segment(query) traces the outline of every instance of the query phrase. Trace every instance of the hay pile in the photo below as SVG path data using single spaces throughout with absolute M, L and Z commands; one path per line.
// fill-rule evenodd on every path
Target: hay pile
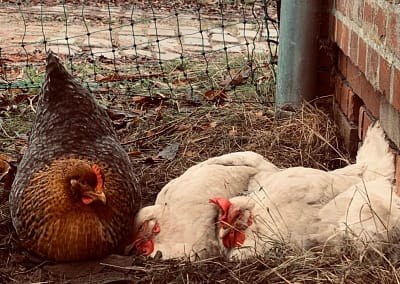
M 151 195 L 151 200 L 155 199 L 154 195 L 171 179 L 181 174 L 189 167 L 199 162 L 214 156 L 237 151 L 254 151 L 262 155 L 279 167 L 303 166 L 328 170 L 348 165 L 350 157 L 340 145 L 335 124 L 330 118 L 330 104 L 322 108 L 316 108 L 309 104 L 304 104 L 298 112 L 293 117 L 284 119 L 276 119 L 273 107 L 263 107 L 258 104 L 241 104 L 231 103 L 217 107 L 212 106 L 197 108 L 192 112 L 173 113 L 173 119 L 170 119 L 170 109 L 165 110 L 163 123 L 153 120 L 142 121 L 136 124 L 136 131 L 131 135 L 122 135 L 124 143 L 132 152 L 135 156 L 140 148 L 140 157 L 133 157 L 133 160 L 141 171 L 138 175 L 141 179 L 142 188 L 146 189 L 145 197 Z M 179 143 L 179 151 L 173 160 L 158 159 L 159 152 L 173 143 Z M 171 120 L 165 124 L 165 118 Z
M 213 156 L 236 151 L 253 150 L 263 155 L 280 167 L 303 166 L 326 169 L 332 169 L 346 164 L 347 155 L 340 146 L 336 133 L 336 127 L 329 117 L 329 106 L 322 109 L 306 104 L 291 118 L 275 119 L 273 109 L 259 105 L 227 103 L 223 106 L 207 105 L 195 108 L 180 106 L 179 112 L 166 102 L 160 107 L 148 109 L 138 117 L 119 116 L 114 122 L 119 130 L 119 134 L 137 169 L 137 175 L 143 190 L 145 205 L 153 202 L 157 193 L 168 181 L 184 172 L 187 168 L 198 162 Z M 378 252 L 372 255 L 358 255 L 349 245 L 340 253 L 329 255 L 320 250 L 304 252 L 279 244 L 264 257 L 241 263 L 228 262 L 219 258 L 193 262 L 178 260 L 164 261 L 139 257 L 112 255 L 102 260 L 75 264 L 56 264 L 41 260 L 29 255 L 18 245 L 10 221 L 7 200 L 7 192 L 0 190 L 0 282 L 9 283 L 33 282 L 52 283 L 248 283 L 398 283 L 397 259 L 389 259 L 383 254 Z

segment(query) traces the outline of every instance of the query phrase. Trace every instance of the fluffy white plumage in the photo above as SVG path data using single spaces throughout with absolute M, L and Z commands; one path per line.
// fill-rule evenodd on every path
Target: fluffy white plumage
M 320 233 L 314 236 L 316 242 L 321 243 L 326 242 L 326 245 L 334 246 L 345 237 L 355 240 L 355 244 L 361 249 L 369 246 L 373 246 L 380 250 L 382 245 L 391 241 L 398 241 L 400 236 L 398 231 L 400 223 L 400 198 L 394 191 L 394 187 L 391 181 L 385 178 L 379 178 L 372 181 L 358 183 L 337 196 L 319 211 L 318 216 L 321 221 Z
M 393 155 L 389 150 L 389 145 L 385 139 L 384 132 L 377 123 L 374 127 L 369 128 L 365 141 L 358 153 L 356 163 L 334 171 L 328 172 L 309 168 L 297 167 L 281 170 L 274 174 L 268 174 L 260 173 L 253 178 L 249 186 L 250 195 L 234 197 L 229 200 L 222 198 L 213 199 L 220 207 L 219 241 L 223 252 L 229 258 L 245 258 L 258 254 L 262 254 L 277 241 L 293 242 L 302 247 L 307 248 L 314 245 L 328 236 L 327 232 L 333 228 L 338 228 L 343 218 L 336 217 L 321 227 L 324 218 L 335 210 L 345 210 L 343 204 L 340 208 L 335 207 L 329 202 L 347 190 L 351 191 L 353 186 L 363 181 L 368 182 L 378 179 L 390 183 L 394 175 Z M 354 205 L 351 214 L 357 215 L 358 205 Z M 378 184 L 372 183 L 368 187 L 373 188 Z M 319 211 L 326 205 L 325 211 Z M 343 195 L 345 201 L 348 195 Z
M 219 254 L 219 249 L 215 225 L 218 216 L 218 212 L 213 205 L 209 203 L 209 199 L 214 196 L 229 198 L 237 195 L 247 190 L 250 178 L 261 171 L 266 175 L 274 173 L 279 170 L 260 155 L 253 152 L 237 152 L 209 159 L 190 168 L 179 177 L 169 182 L 158 194 L 155 204 L 141 209 L 135 219 L 135 235 L 132 245 L 128 246 L 128 250 L 134 247 L 142 254 L 154 256 L 159 249 L 164 259 L 187 256 L 191 258 L 203 258 Z

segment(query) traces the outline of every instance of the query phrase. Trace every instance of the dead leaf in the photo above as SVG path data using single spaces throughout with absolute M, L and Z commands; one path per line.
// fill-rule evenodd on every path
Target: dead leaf
M 221 86 L 223 86 L 225 88 L 229 86 L 238 86 L 244 84 L 245 82 L 249 77 L 251 73 L 251 68 L 248 66 L 238 71 L 237 70 L 232 72 L 233 74 L 227 78 L 227 79 L 222 82 L 221 81 Z
M 0 154 L 0 160 L 2 160 L 8 162 L 14 161 L 16 160 L 11 157 L 11 156 L 1 153 Z
M 227 100 L 228 98 L 226 91 L 227 90 L 221 89 L 212 89 L 214 90 L 210 90 L 206 91 L 204 95 L 208 101 L 218 102 L 221 103 Z
M 190 150 L 185 152 L 185 156 L 189 157 L 193 157 L 194 155 L 194 153 Z
M 160 95 L 155 95 L 157 96 L 136 96 L 132 97 L 132 99 L 136 104 L 141 105 L 160 105 L 162 101 L 168 99 L 164 96 Z
M 15 162 L 17 161 L 8 155 L 1 153 L 0 154 L 0 181 L 6 180 L 7 178 L 11 173 L 10 174 L 11 167 L 11 163 Z
M 128 152 L 128 155 L 132 157 L 136 157 L 141 155 L 143 153 L 139 151 L 130 151 L 132 152 Z
M 191 128 L 193 126 L 186 124 L 182 124 L 181 126 L 180 124 L 177 130 L 180 131 L 185 131 Z
M 6 161 L 4 160 L 0 160 L 0 182 L 3 181 L 3 177 L 4 178 L 8 175 L 11 168 L 10 164 Z
M 207 124 L 204 124 L 198 126 L 203 130 L 206 130 L 210 128 L 214 128 L 219 124 L 215 121 L 211 122 Z
M 17 168 L 17 159 L 15 159 L 5 154 L 0 153 L 0 182 L 4 183 L 4 189 L 8 191 L 11 189 L 11 186 L 15 176 Z
M 101 74 L 96 74 L 95 79 L 97 82 L 102 82 L 104 79 L 106 77 Z
M 25 55 L 10 55 L 5 58 L 2 58 L 1 60 L 15 63 L 20 62 L 38 62 L 43 63 L 41 62 L 45 61 L 45 56 L 44 54 L 34 53 L 36 54 L 29 55 L 23 54 Z
M 136 81 L 145 78 L 157 78 L 161 77 L 165 75 L 164 73 L 140 74 L 133 74 L 133 75 L 113 73 L 113 74 L 108 75 L 104 76 L 102 75 L 95 79 L 99 82 L 107 82 L 126 81 Z
M 162 103 L 157 107 L 155 108 L 156 114 L 155 118 L 153 118 L 157 121 L 161 120 L 163 116 L 164 110 L 165 112 L 166 107 L 162 105 Z
M 176 156 L 179 149 L 180 143 L 178 142 L 174 143 L 173 143 L 167 146 L 161 151 L 158 153 L 157 157 L 169 160 L 173 160 Z
M 150 137 L 154 135 L 156 133 L 152 130 L 148 130 L 150 131 L 147 131 L 145 135 L 146 137 Z
M 173 80 L 172 79 L 172 84 L 177 87 L 180 87 L 188 85 L 190 82 L 194 81 L 194 78 L 177 78 Z
M 136 118 L 139 116 L 144 114 L 145 112 L 146 111 L 138 110 L 133 110 L 129 112 L 127 111 L 112 109 L 106 109 L 107 113 L 109 116 L 111 120 L 127 119 Z

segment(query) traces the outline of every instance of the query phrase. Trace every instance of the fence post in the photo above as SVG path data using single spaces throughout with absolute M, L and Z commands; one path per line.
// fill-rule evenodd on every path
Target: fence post
M 303 99 L 308 100 L 315 97 L 316 69 L 318 53 L 319 15 L 320 0 L 282 0 L 280 18 L 280 33 L 278 57 L 277 91 L 275 98 L 275 106 L 277 110 L 289 105 L 290 107 L 294 108 L 298 107 Z

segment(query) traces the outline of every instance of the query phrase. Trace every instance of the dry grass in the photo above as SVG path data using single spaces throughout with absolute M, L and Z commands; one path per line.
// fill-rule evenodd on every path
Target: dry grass
M 151 86 L 155 97 L 141 105 L 124 96 L 126 89 L 119 90 L 117 85 L 106 88 L 95 89 L 98 99 L 109 109 L 118 133 L 136 168 L 143 195 L 143 205 L 151 204 L 162 187 L 173 178 L 180 175 L 189 167 L 210 157 L 236 151 L 251 150 L 261 154 L 280 167 L 304 166 L 322 169 L 332 169 L 344 166 L 350 158 L 340 145 L 335 125 L 330 118 L 330 105 L 315 107 L 305 103 L 292 118 L 276 119 L 273 107 L 263 105 L 272 98 L 274 86 L 266 58 L 251 58 L 256 68 L 253 82 L 247 82 L 227 90 L 228 100 L 221 104 L 205 101 L 204 94 L 212 85 L 218 89 L 227 78 L 226 63 L 218 57 L 212 58 L 208 76 L 203 75 L 206 67 L 192 58 L 184 64 L 176 61 L 166 66 L 166 74 L 157 78 L 145 78 L 144 82 L 133 81 L 131 89 L 135 95 L 148 95 L 147 86 Z M 303 251 L 278 243 L 265 256 L 239 263 L 217 258 L 191 262 L 180 260 L 161 260 L 132 256 L 113 255 L 98 261 L 64 264 L 48 262 L 28 254 L 19 244 L 11 223 L 8 202 L 8 192 L 0 185 L 0 283 L 398 283 L 399 259 L 396 252 L 398 245 L 390 246 L 389 253 L 376 251 L 366 254 L 359 254 L 351 244 L 345 245 L 334 253 L 326 253 L 323 248 L 316 248 L 311 251 Z M 0 109 L 0 142 L 3 151 L 15 158 L 19 157 L 27 143 L 25 134 L 29 128 L 34 114 L 27 100 L 33 93 L 22 94 L 23 103 L 15 103 L 22 95 L 17 91 L 11 103 L 14 108 Z M 160 152 L 170 144 L 179 145 L 175 157 L 168 159 L 160 157 Z M 93 64 L 80 64 L 76 71 L 81 78 L 89 77 Z M 235 71 L 242 71 L 247 61 L 230 57 L 230 63 Z M 44 65 L 29 76 L 41 81 Z M 194 92 L 193 97 L 187 98 L 188 82 L 192 85 Z M 176 91 L 171 96 L 165 82 Z M 133 68 L 135 62 L 123 62 L 126 66 Z M 183 70 L 187 73 L 188 79 L 181 81 Z M 103 70 L 104 76 L 108 75 L 108 67 Z M 258 91 L 252 85 L 258 81 Z M 5 94 L 4 98 L 10 99 L 9 94 Z M 165 101 L 163 97 L 174 97 Z M 147 65 L 143 58 L 141 65 Z M 147 62 L 150 69 L 154 66 Z
M 250 58 L 256 66 L 255 81 L 260 89 L 256 92 L 253 83 L 247 82 L 228 90 L 228 101 L 221 105 L 206 101 L 203 96 L 211 84 L 218 89 L 227 78 L 225 62 L 212 57 L 209 76 L 204 75 L 205 67 L 191 58 L 188 66 L 179 62 L 166 66 L 166 74 L 159 78 L 146 78 L 142 84 L 134 80 L 131 87 L 135 95 L 148 95 L 146 84 L 153 87 L 155 98 L 141 105 L 124 96 L 126 88 L 119 95 L 117 86 L 96 89 L 98 100 L 109 108 L 120 137 L 136 168 L 143 195 L 143 206 L 152 203 L 160 189 L 173 178 L 181 174 L 189 167 L 210 157 L 236 151 L 251 150 L 263 155 L 280 167 L 303 166 L 324 169 L 332 169 L 344 166 L 350 158 L 340 145 L 335 125 L 330 118 L 330 105 L 317 108 L 306 103 L 292 118 L 276 119 L 273 107 L 260 104 L 272 99 L 274 86 L 266 58 Z M 27 253 L 19 244 L 11 223 L 8 202 L 8 192 L 0 185 L 0 283 L 398 283 L 398 272 L 399 262 L 395 252 L 388 255 L 380 251 L 362 255 L 356 252 L 350 243 L 334 254 L 324 252 L 322 248 L 311 251 L 302 251 L 279 243 L 264 256 L 240 263 L 227 261 L 221 258 L 216 258 L 191 262 L 180 260 L 165 261 L 140 257 L 113 255 L 98 261 L 64 264 L 57 264 L 39 259 Z M 0 110 L 0 142 L 3 151 L 15 158 L 19 157 L 27 143 L 26 134 L 34 115 L 32 107 L 26 100 L 31 99 L 32 93 L 22 94 L 17 90 L 10 104 L 15 108 Z M 171 143 L 179 146 L 175 157 L 168 160 L 160 157 L 160 152 Z M 93 64 L 82 64 L 76 71 L 80 77 L 89 77 Z M 230 58 L 233 70 L 240 71 L 245 67 L 246 61 Z M 174 100 L 161 100 L 157 95 L 170 96 L 166 82 L 175 89 Z M 29 76 L 36 81 L 41 80 L 44 64 Z M 194 98 L 186 98 L 188 83 L 194 87 Z M 0 93 L 0 100 L 4 98 L 10 99 L 9 94 Z M 189 77 L 182 82 L 182 69 Z M 153 1 L 156 8 L 165 1 Z M 135 62 L 122 62 L 131 68 Z M 109 66 L 100 74 L 108 75 Z M 25 103 L 15 103 L 19 99 L 24 99 Z M 187 0 L 173 2 L 196 2 Z M 150 70 L 154 67 L 147 62 Z M 138 64 L 146 65 L 144 60 Z
M 114 122 L 123 143 L 137 169 L 137 176 L 142 189 L 144 205 L 152 203 L 157 193 L 168 181 L 184 172 L 187 168 L 210 157 L 236 151 L 250 150 L 260 153 L 280 167 L 303 166 L 325 169 L 331 169 L 344 166 L 349 157 L 343 150 L 337 137 L 336 128 L 329 115 L 330 106 L 315 107 L 306 103 L 292 117 L 276 120 L 273 108 L 258 104 L 229 102 L 219 106 L 207 102 L 195 106 L 170 100 L 162 100 L 153 105 L 143 105 L 135 110 L 122 102 L 115 102 L 111 113 L 115 114 L 119 112 L 122 116 L 114 116 Z M 398 283 L 398 261 L 396 257 L 388 259 L 385 254 L 379 252 L 361 255 L 354 250 L 351 245 L 343 247 L 340 253 L 324 253 L 322 248 L 311 251 L 299 251 L 282 244 L 278 244 L 264 256 L 241 263 L 229 262 L 221 258 L 190 262 L 179 260 L 164 261 L 139 257 L 113 255 L 99 261 L 70 264 L 56 264 L 42 260 L 30 255 L 20 247 L 12 228 L 7 201 L 7 192 L 0 189 L 0 282 L 13 283 L 39 282 L 46 283 L 237 283 Z M 175 157 L 169 160 L 161 158 L 159 154 L 167 146 L 176 142 L 179 146 Z M 9 153 L 17 156 L 24 144 L 10 143 Z M 20 122 L 24 129 L 30 124 L 31 115 L 27 115 L 25 123 Z
M 122 140 L 131 152 L 140 151 L 140 157 L 132 157 L 139 171 L 138 175 L 141 179 L 142 188 L 146 189 L 146 197 L 150 193 L 153 201 L 156 194 L 166 182 L 181 174 L 189 167 L 210 157 L 232 152 L 249 150 L 254 151 L 266 157 L 279 167 L 302 166 L 324 169 L 332 169 L 346 164 L 348 156 L 339 145 L 339 141 L 336 134 L 336 127 L 329 117 L 329 106 L 324 110 L 316 108 L 308 104 L 303 105 L 299 112 L 291 118 L 283 119 L 275 119 L 273 108 L 266 108 L 259 105 L 230 103 L 220 107 L 210 106 L 204 106 L 185 113 L 175 113 L 173 118 L 168 117 L 169 108 L 163 115 L 170 121 L 162 123 L 153 120 L 137 121 L 135 134 L 126 135 Z M 179 151 L 172 161 L 157 159 L 158 152 L 171 143 L 179 143 Z

